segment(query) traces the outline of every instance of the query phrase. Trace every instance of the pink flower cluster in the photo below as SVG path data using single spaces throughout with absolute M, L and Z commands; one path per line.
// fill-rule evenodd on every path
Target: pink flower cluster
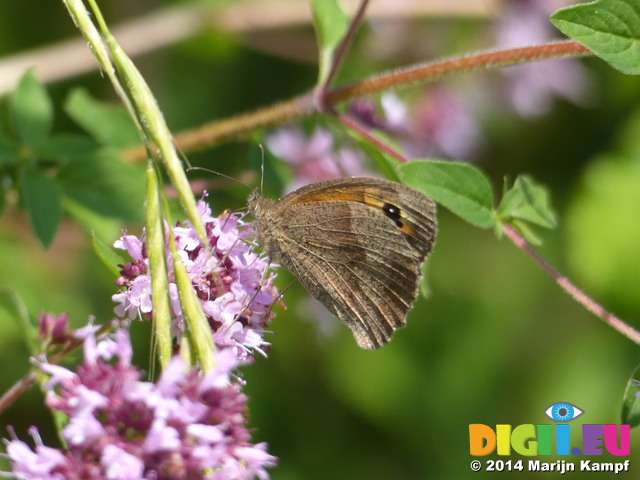
M 267 273 L 268 263 L 265 256 L 253 253 L 245 240 L 253 232 L 246 225 L 239 214 L 224 214 L 219 217 L 213 217 L 207 204 L 201 199 L 198 206 L 210 243 L 211 251 L 202 247 L 195 230 L 188 222 L 173 229 L 180 258 L 184 264 L 199 298 L 212 330 L 217 349 L 231 348 L 239 359 L 245 359 L 257 351 L 264 354 L 270 344 L 262 338 L 271 317 L 271 306 L 279 294 L 273 283 L 274 273 Z M 151 293 L 151 280 L 148 274 L 148 262 L 144 234 L 140 238 L 126 234 L 115 243 L 115 247 L 127 250 L 133 261 L 122 266 L 121 277 L 115 282 L 124 288 L 111 298 L 118 304 L 114 311 L 121 317 L 136 318 L 149 318 L 153 308 Z M 168 284 L 173 316 L 173 335 L 180 340 L 184 329 L 183 317 L 178 295 L 177 285 L 172 281 Z M 167 259 L 169 275 L 173 280 L 173 262 L 169 255 Z
M 218 352 L 216 368 L 206 375 L 187 367 L 179 357 L 175 357 L 156 383 L 141 381 L 141 371 L 131 364 L 132 349 L 127 329 L 118 329 L 113 337 L 97 342 L 92 329 L 87 336 L 84 345 L 84 362 L 75 373 L 60 366 L 40 362 L 39 367 L 50 376 L 45 386 L 47 393 L 46 403 L 51 408 L 65 414 L 70 420 L 61 433 L 68 450 L 62 451 L 42 445 L 36 430 L 30 430 L 36 442 L 35 452 L 25 443 L 15 438 L 7 442 L 7 452 L 15 478 L 34 480 L 147 480 L 200 479 L 223 480 L 268 479 L 265 468 L 274 466 L 276 459 L 266 452 L 266 444 L 250 444 L 250 435 L 245 426 L 246 397 L 240 391 L 240 384 L 232 381 L 230 372 L 237 367 L 238 360 L 230 348 Z

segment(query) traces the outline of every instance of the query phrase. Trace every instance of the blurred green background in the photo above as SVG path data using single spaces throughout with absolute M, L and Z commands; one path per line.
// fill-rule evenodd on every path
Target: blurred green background
M 419 299 L 404 329 L 383 349 L 369 353 L 358 349 L 347 329 L 332 319 L 336 332 L 325 336 L 314 321 L 302 287 L 294 284 L 284 298 L 288 311 L 278 309 L 269 359 L 259 358 L 244 369 L 255 441 L 266 441 L 280 464 L 270 472 L 275 480 L 348 479 L 457 479 L 471 475 L 467 425 L 472 423 L 497 424 L 552 423 L 542 412 L 558 401 L 574 403 L 586 413 L 571 426 L 582 423 L 619 423 L 622 395 L 631 372 L 640 362 L 640 349 L 572 301 L 544 272 L 506 239 L 497 240 L 492 232 L 473 228 L 443 209 L 439 211 L 440 231 L 435 251 L 428 263 L 429 299 Z M 491 101 L 502 78 L 499 72 L 470 75 L 443 83 L 473 89 L 483 113 L 478 117 L 482 140 L 473 159 L 501 190 L 503 176 L 527 172 L 550 188 L 560 222 L 555 231 L 538 231 L 544 241 L 538 253 L 600 303 L 638 329 L 640 323 L 640 81 L 616 72 L 596 58 L 582 61 L 590 82 L 589 94 L 581 106 L 557 99 L 547 115 L 524 119 L 505 104 Z M 176 132 L 294 96 L 311 88 L 316 77 L 313 30 L 307 20 L 264 29 L 227 33 L 212 29 L 135 59 L 158 99 L 169 125 Z M 34 316 L 40 311 L 67 312 L 77 328 L 93 314 L 100 323 L 112 317 L 113 276 L 97 261 L 84 229 L 67 219 L 48 252 L 35 240 L 23 211 L 11 204 L 0 219 L 0 285 L 16 290 Z M 490 33 L 502 11 L 498 9 L 489 15 L 419 16 L 377 21 L 363 29 L 338 81 L 357 79 L 382 70 L 440 55 L 472 51 L 492 45 Z M 11 55 L 79 36 L 61 2 L 28 2 L 5 0 L 0 4 L 0 65 Z M 236 142 L 190 154 L 190 161 L 238 178 L 251 171 L 256 186 L 260 154 L 254 143 Z M 0 390 L 5 391 L 28 371 L 28 354 L 14 321 L 0 310 Z M 24 440 L 29 425 L 37 425 L 46 444 L 57 442 L 40 394 L 34 388 L 0 416 L 0 432 L 10 423 Z M 72 89 L 82 86 L 98 99 L 116 102 L 108 81 L 95 71 L 47 85 L 56 105 L 56 132 L 78 131 L 60 107 Z M 99 2 L 111 25 L 183 2 L 112 0 Z M 382 53 L 370 50 L 384 22 L 401 22 L 405 42 L 414 48 Z M 234 185 L 210 195 L 214 213 L 244 205 L 247 190 Z M 141 366 L 148 368 L 149 326 L 135 322 L 132 329 Z M 640 432 L 632 429 L 631 472 L 619 477 L 636 479 L 640 468 Z M 431 88 L 423 85 L 399 93 L 410 104 Z M 107 225 L 114 241 L 123 226 L 138 234 L 141 225 Z M 6 95 L 0 99 L 0 123 L 9 130 Z M 278 180 L 267 171 L 267 191 L 277 196 Z M 554 474 L 517 473 L 524 478 L 548 478 Z M 283 288 L 291 282 L 289 274 L 280 273 Z M 472 478 L 485 478 L 492 474 L 481 472 Z M 216 2 L 224 9 L 231 2 Z

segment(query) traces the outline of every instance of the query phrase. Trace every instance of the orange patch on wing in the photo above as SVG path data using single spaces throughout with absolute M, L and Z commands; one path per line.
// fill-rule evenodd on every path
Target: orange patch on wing
M 337 201 L 341 201 L 362 203 L 373 207 L 382 208 L 387 202 L 367 192 L 359 191 L 354 191 L 354 189 L 334 189 L 329 192 L 324 190 L 309 192 L 296 199 L 296 203 L 326 202 Z
M 382 211 L 386 205 L 395 203 L 395 199 L 384 200 L 367 192 L 357 191 L 350 189 L 337 189 L 330 192 L 324 191 L 320 191 L 310 192 L 297 199 L 296 203 L 328 202 L 335 201 L 355 202 L 367 205 L 373 208 L 376 208 Z M 399 220 L 402 225 L 397 227 L 403 235 L 410 236 L 414 234 L 414 230 L 402 215 Z

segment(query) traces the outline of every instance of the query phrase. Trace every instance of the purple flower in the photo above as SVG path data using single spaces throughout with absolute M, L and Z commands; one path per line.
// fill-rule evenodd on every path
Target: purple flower
M 347 147 L 336 149 L 334 145 L 334 138 L 330 132 L 318 127 L 309 139 L 299 127 L 284 127 L 270 134 L 266 140 L 267 147 L 275 156 L 291 165 L 294 181 L 287 187 L 287 191 L 292 191 L 310 183 L 346 176 L 352 176 L 373 175 L 366 171 L 363 157 L 357 152 Z
M 245 240 L 253 233 L 238 214 L 224 214 L 219 217 L 213 217 L 207 204 L 201 199 L 198 207 L 212 248 L 211 252 L 201 246 L 195 230 L 190 223 L 180 224 L 173 229 L 179 254 L 190 277 L 211 327 L 214 340 L 218 349 L 231 348 L 239 359 L 246 359 L 256 351 L 264 354 L 270 345 L 263 337 L 266 328 L 272 316 L 270 309 L 278 294 L 277 288 L 272 284 L 276 274 L 268 273 L 268 264 L 265 256 L 253 253 Z M 144 234 L 139 238 L 126 234 L 114 243 L 117 248 L 127 249 L 133 261 L 122 266 L 121 277 L 115 282 L 124 288 L 111 298 L 118 304 L 114 311 L 121 317 L 146 319 L 153 310 L 151 286 Z M 173 276 L 173 265 L 170 255 L 167 259 L 170 278 L 169 293 L 173 317 L 172 332 L 179 342 L 184 331 L 183 317 L 176 285 Z
M 7 455 L 13 463 L 13 472 L 17 478 L 23 478 L 31 480 L 63 480 L 66 478 L 60 473 L 51 473 L 55 470 L 61 467 L 66 463 L 66 459 L 63 453 L 55 449 L 42 445 L 40 439 L 35 430 L 31 432 L 36 442 L 35 452 L 25 443 L 16 439 L 8 442 L 6 447 Z
M 72 338 L 72 332 L 68 325 L 68 314 L 66 313 L 56 316 L 50 313 L 48 315 L 41 312 L 38 319 L 39 331 L 39 339 L 45 345 L 49 343 L 54 344 L 63 344 Z
M 61 451 L 43 446 L 35 430 L 31 433 L 36 443 L 35 452 L 16 437 L 6 443 L 13 474 L 31 480 L 89 480 L 196 479 L 231 480 L 268 479 L 266 468 L 274 466 L 276 459 L 266 452 L 265 444 L 252 445 L 246 425 L 246 398 L 240 391 L 241 384 L 233 380 L 231 372 L 238 366 L 238 360 L 230 349 L 221 350 L 216 368 L 205 376 L 185 364 L 179 357 L 174 357 L 156 384 L 142 381 L 140 371 L 130 363 L 131 344 L 126 330 L 118 329 L 114 338 L 97 342 L 92 333 L 85 339 L 85 361 L 73 372 L 62 374 L 47 363 L 39 363 L 43 371 L 57 375 L 47 383 L 47 406 L 66 414 L 70 421 L 61 432 L 69 450 Z

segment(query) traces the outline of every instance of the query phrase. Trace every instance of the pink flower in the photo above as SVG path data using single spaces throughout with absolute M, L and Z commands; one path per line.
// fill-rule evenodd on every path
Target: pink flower
M 85 340 L 85 351 L 89 358 L 73 372 L 62 374 L 45 362 L 40 364 L 45 372 L 55 372 L 57 380 L 48 382 L 47 405 L 67 415 L 69 422 L 61 432 L 68 446 L 64 452 L 42 445 L 36 430 L 30 432 L 36 441 L 35 452 L 16 437 L 6 443 L 13 474 L 32 480 L 138 480 L 155 478 L 174 479 L 231 479 L 235 480 L 268 479 L 266 468 L 274 466 L 277 459 L 266 452 L 265 444 L 252 445 L 246 425 L 246 398 L 240 391 L 241 384 L 232 380 L 232 371 L 238 366 L 238 359 L 230 349 L 220 351 L 217 367 L 206 376 L 188 366 L 176 356 L 156 383 L 141 381 L 142 373 L 130 363 L 131 344 L 126 330 L 118 329 L 114 338 L 97 342 L 91 333 Z
M 197 234 L 189 222 L 173 228 L 179 253 L 199 298 L 212 330 L 214 340 L 218 348 L 231 348 L 239 359 L 246 359 L 256 351 L 264 354 L 270 344 L 263 338 L 267 326 L 272 316 L 270 309 L 278 294 L 277 288 L 273 285 L 274 274 L 267 271 L 269 266 L 265 256 L 253 253 L 245 240 L 251 233 L 239 214 L 224 214 L 220 217 L 213 217 L 207 204 L 201 199 L 198 206 L 214 254 L 201 247 Z M 114 311 L 121 317 L 148 319 L 153 309 L 150 278 L 148 272 L 144 234 L 140 238 L 130 235 L 125 235 L 115 243 L 115 247 L 127 249 L 133 261 L 122 266 L 121 275 L 117 282 L 123 289 L 111 298 L 118 304 Z M 179 300 L 177 286 L 174 282 L 172 260 L 167 257 L 170 276 L 169 292 L 173 316 L 172 332 L 180 342 L 184 330 L 183 318 Z

